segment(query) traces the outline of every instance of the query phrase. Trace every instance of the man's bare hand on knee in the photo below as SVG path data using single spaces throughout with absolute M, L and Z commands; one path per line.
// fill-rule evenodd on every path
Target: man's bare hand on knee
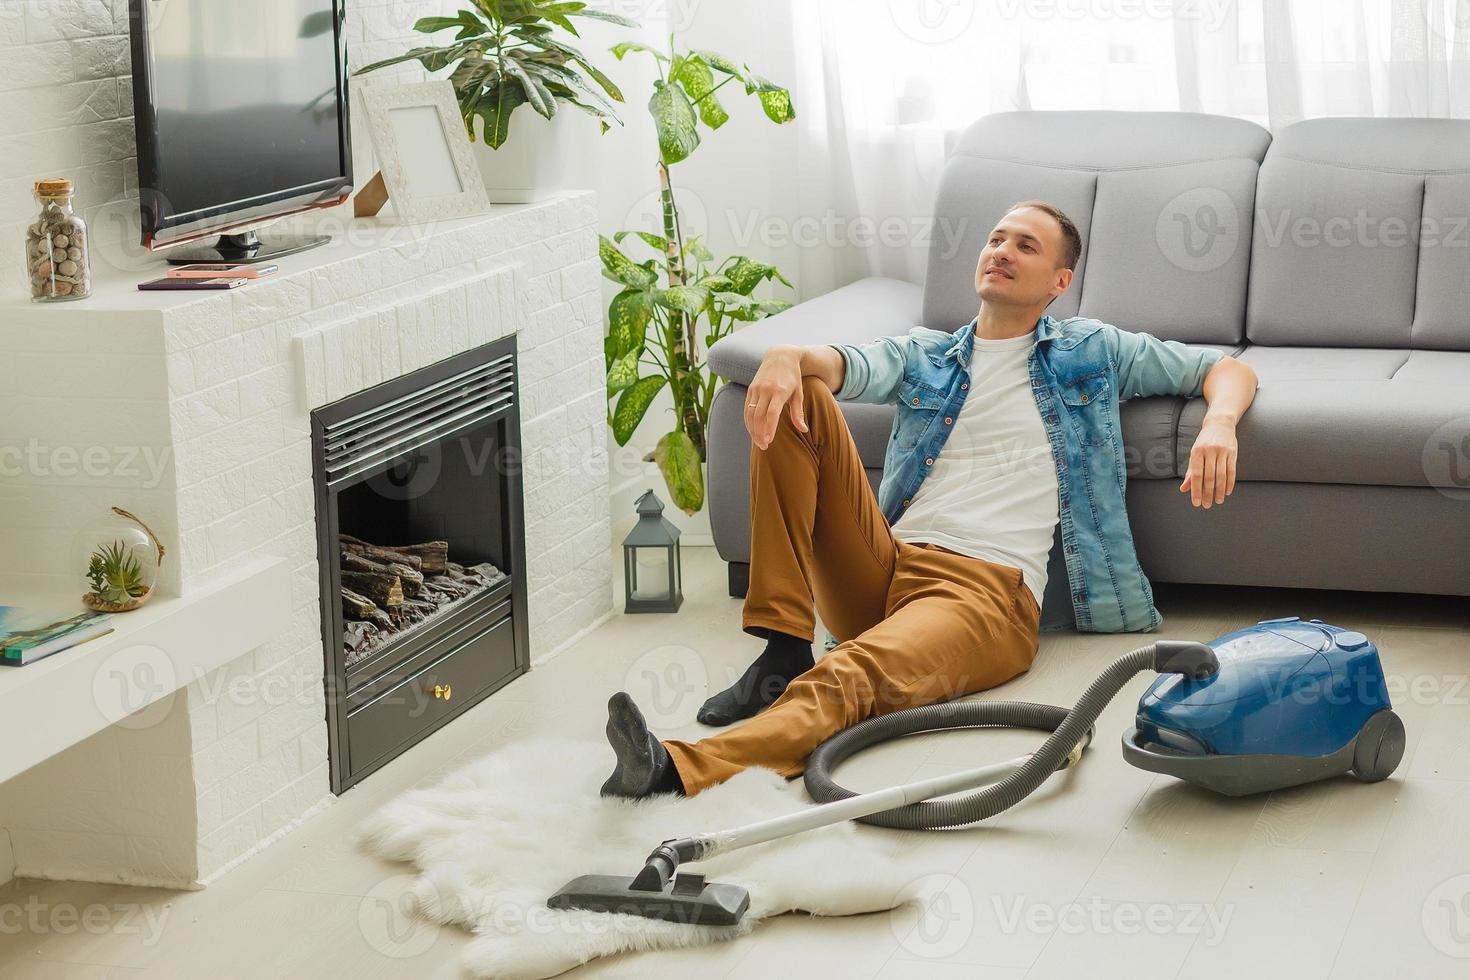
M 744 418 L 745 424 L 754 445 L 763 450 L 768 448 L 775 435 L 783 410 L 787 410 L 792 423 L 801 432 L 808 431 L 803 409 L 803 378 L 807 375 L 815 376 L 835 392 L 841 387 L 845 368 L 841 353 L 831 346 L 809 346 L 777 345 L 768 349 L 756 374 L 747 390 Z

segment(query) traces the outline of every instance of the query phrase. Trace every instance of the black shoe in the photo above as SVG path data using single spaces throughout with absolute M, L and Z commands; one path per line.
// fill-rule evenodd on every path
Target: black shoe
M 703 724 L 720 727 L 754 716 L 779 698 L 791 681 L 814 665 L 811 643 L 802 638 L 772 630 L 765 650 L 729 688 L 707 699 L 697 714 L 697 720 Z
M 676 768 L 666 748 L 651 734 L 641 713 L 627 693 L 618 691 L 608 702 L 609 716 L 606 733 L 617 759 L 613 773 L 601 787 L 600 795 L 639 799 L 659 793 L 675 792 L 683 796 L 684 790 Z

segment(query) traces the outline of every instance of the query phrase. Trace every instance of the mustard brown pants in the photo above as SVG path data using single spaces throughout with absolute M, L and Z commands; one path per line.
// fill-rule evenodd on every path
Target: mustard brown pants
M 868 481 L 853 438 L 831 390 L 814 376 L 803 380 L 803 404 L 809 432 L 799 432 L 784 414 L 768 449 L 752 446 L 750 468 L 752 535 L 749 586 L 741 620 L 744 631 L 762 638 L 768 628 L 814 640 L 816 612 L 838 642 L 762 713 L 726 731 L 694 742 L 664 740 L 687 793 L 693 795 L 753 765 L 772 769 L 789 778 L 803 773 L 806 757 L 829 736 L 864 719 L 991 688 L 1028 670 L 1038 649 L 1039 609 L 1019 569 L 954 553 L 937 545 L 908 543 L 894 538 Z

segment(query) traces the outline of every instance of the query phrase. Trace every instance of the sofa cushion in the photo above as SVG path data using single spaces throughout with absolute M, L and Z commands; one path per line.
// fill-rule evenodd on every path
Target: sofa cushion
M 1417 261 L 1412 247 L 1366 247 L 1375 232 L 1353 230 L 1354 215 L 1364 214 L 1364 222 L 1381 227 L 1387 222 L 1418 215 L 1423 183 L 1421 175 L 1356 170 L 1293 159 L 1269 158 L 1259 180 L 1259 209 L 1254 230 L 1248 330 L 1252 343 L 1352 345 L 1368 347 L 1409 346 Z
M 1258 166 L 1256 159 L 1239 157 L 1098 173 L 1085 280 L 1078 313 L 1166 339 L 1190 343 L 1243 341 L 1252 213 Z
M 1177 422 L 1185 402 L 1182 398 L 1165 396 L 1128 399 L 1120 404 L 1119 409 L 1126 474 L 1129 479 L 1158 479 L 1173 478 L 1175 467 L 1174 445 Z
M 1470 190 L 1470 120 L 1389 118 L 1328 118 L 1308 120 L 1285 128 L 1276 135 L 1260 167 L 1252 243 L 1247 335 L 1252 344 L 1470 350 L 1470 320 L 1463 314 L 1470 302 L 1470 235 L 1464 203 Z
M 918 324 L 921 288 L 905 281 L 871 276 L 799 304 L 778 314 L 734 330 L 710 348 L 707 361 L 714 374 L 742 385 L 750 384 L 767 350 L 777 344 L 813 345 L 846 343 L 862 344 L 883 336 L 903 336 Z
M 840 407 L 864 465 L 881 473 L 885 459 L 887 444 L 892 433 L 893 422 L 896 412 L 895 406 L 852 402 L 842 402 Z
M 1470 491 L 1470 385 L 1470 352 L 1352 348 L 1248 347 L 1237 357 L 1254 368 L 1260 380 L 1254 401 L 1238 426 L 1237 480 L 1437 487 L 1462 494 Z M 1179 422 L 1176 462 L 1180 473 L 1187 471 L 1188 457 L 1206 409 L 1204 399 L 1190 399 Z
M 1426 233 L 1421 240 L 1414 315 L 1411 337 L 1412 347 L 1448 350 L 1470 350 L 1470 236 L 1470 216 L 1466 202 L 1470 202 L 1470 173 L 1426 175 L 1423 207 Z
M 1059 319 L 1081 314 L 1184 342 L 1234 343 L 1243 338 L 1250 219 L 1257 170 L 1271 137 L 1261 126 L 1236 118 L 1182 112 L 1028 111 L 993 114 L 976 121 L 959 137 L 941 175 L 934 211 L 941 230 L 930 238 L 922 323 L 934 329 L 955 330 L 975 315 L 974 270 L 988 234 L 1010 204 L 1033 197 L 1052 201 L 1070 215 L 1083 238 L 1083 251 L 1071 285 L 1046 311 Z

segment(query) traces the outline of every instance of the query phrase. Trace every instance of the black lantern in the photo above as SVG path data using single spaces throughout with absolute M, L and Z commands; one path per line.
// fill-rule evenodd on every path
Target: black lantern
M 676 612 L 682 601 L 679 538 L 680 530 L 663 517 L 663 504 L 649 488 L 637 500 L 635 508 L 640 518 L 623 542 L 625 571 L 625 612 Z

